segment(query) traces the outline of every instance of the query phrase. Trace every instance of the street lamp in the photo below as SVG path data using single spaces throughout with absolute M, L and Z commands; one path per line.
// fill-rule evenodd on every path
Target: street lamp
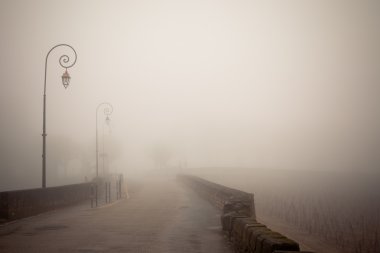
M 46 135 L 47 137 L 46 130 L 46 88 L 47 72 L 47 68 L 48 58 L 52 50 L 53 50 L 58 47 L 69 47 L 74 53 L 75 57 L 73 61 L 70 61 L 70 57 L 66 54 L 62 55 L 59 59 L 59 63 L 64 69 L 65 67 L 65 71 L 62 76 L 62 83 L 66 90 L 70 82 L 71 77 L 67 71 L 67 69 L 72 67 L 76 62 L 77 58 L 77 54 L 73 47 L 69 45 L 65 44 L 58 44 L 50 49 L 46 56 L 45 63 L 44 87 L 43 102 L 43 134 L 42 132 L 43 139 L 43 143 L 42 166 L 42 188 L 46 188 Z
M 104 114 L 106 117 L 105 121 L 108 125 L 110 123 L 110 119 L 109 117 L 112 113 L 113 112 L 113 108 L 111 104 L 107 102 L 103 102 L 98 105 L 96 111 L 96 175 L 97 177 L 99 173 L 98 164 L 99 153 L 98 148 L 98 112 L 101 107 L 104 107 L 104 111 L 103 109 Z

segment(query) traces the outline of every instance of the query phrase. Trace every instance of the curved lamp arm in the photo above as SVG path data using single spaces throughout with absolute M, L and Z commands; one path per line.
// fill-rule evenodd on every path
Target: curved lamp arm
M 47 66 L 48 58 L 52 50 L 53 51 L 55 48 L 60 47 L 67 47 L 71 49 L 74 53 L 74 60 L 72 61 L 70 61 L 70 57 L 66 54 L 61 55 L 58 62 L 59 62 L 60 66 L 66 69 L 66 73 L 65 71 L 64 75 L 68 75 L 67 70 L 69 68 L 70 68 L 75 65 L 75 64 L 77 60 L 77 54 L 74 48 L 71 46 L 67 44 L 58 44 L 50 49 L 47 54 L 45 60 L 45 68 L 44 87 L 44 95 L 46 95 L 46 89 L 47 71 Z M 70 78 L 69 76 L 66 76 L 66 78 Z

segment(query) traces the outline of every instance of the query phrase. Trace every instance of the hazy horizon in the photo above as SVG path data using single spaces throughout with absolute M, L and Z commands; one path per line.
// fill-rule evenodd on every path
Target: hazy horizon
M 315 171 L 366 172 L 380 172 L 380 1 L 362 1 L 217 1 L 213 0 L 179 1 L 170 0 L 154 1 L 42 1 L 0 0 L 0 78 L 0 190 L 27 187 L 39 187 L 41 181 L 42 127 L 42 100 L 45 56 L 55 44 L 66 43 L 74 47 L 78 55 L 77 63 L 67 71 L 71 74 L 71 83 L 65 91 L 60 78 L 64 70 L 58 63 L 58 57 L 70 51 L 60 47 L 51 53 L 48 63 L 47 84 L 47 165 L 48 185 L 83 181 L 85 176 L 92 178 L 95 170 L 95 110 L 100 102 L 110 102 L 113 106 L 110 128 L 105 125 L 105 149 L 108 154 L 110 171 L 132 175 L 142 174 L 156 167 L 151 153 L 162 148 L 168 157 L 166 167 L 204 167 L 277 169 Z M 99 126 L 101 139 L 104 118 L 100 111 Z

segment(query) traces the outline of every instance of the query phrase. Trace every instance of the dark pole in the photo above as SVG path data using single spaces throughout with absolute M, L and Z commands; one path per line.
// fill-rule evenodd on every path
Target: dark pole
M 46 56 L 45 63 L 44 87 L 43 102 L 43 134 L 42 132 L 43 140 L 43 144 L 42 165 L 42 188 L 46 188 L 46 135 L 47 137 L 46 130 L 46 90 L 47 70 L 47 66 L 48 58 L 50 54 L 51 51 L 56 48 L 62 46 L 71 48 L 74 52 L 75 58 L 72 64 L 69 64 L 70 60 L 69 56 L 67 55 L 62 55 L 59 59 L 59 63 L 62 67 L 66 69 L 66 71 L 62 77 L 62 81 L 65 88 L 67 87 L 69 83 L 70 77 L 68 76 L 67 69 L 73 66 L 76 62 L 77 58 L 77 54 L 73 47 L 69 45 L 65 44 L 59 44 L 50 49 Z M 67 74 L 67 76 L 64 75 Z
M 102 125 L 102 169 L 103 173 L 102 171 L 103 177 L 106 173 L 105 172 L 105 159 L 104 144 L 104 122 Z
M 108 116 L 107 117 L 112 114 L 113 110 L 113 108 L 111 104 L 107 102 L 103 102 L 98 105 L 96 111 L 96 174 L 97 178 L 99 174 L 98 161 L 99 154 L 98 147 L 98 111 L 102 105 L 103 107 L 104 105 L 104 115 Z

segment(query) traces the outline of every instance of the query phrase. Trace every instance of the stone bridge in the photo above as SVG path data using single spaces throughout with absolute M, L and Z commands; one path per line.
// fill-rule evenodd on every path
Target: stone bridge
M 194 176 L 182 176 L 176 177 L 149 177 L 132 189 L 129 198 L 124 194 L 123 198 L 117 199 L 112 197 L 110 203 L 101 203 L 96 207 L 92 208 L 89 196 L 95 196 L 90 184 L 77 185 L 74 194 L 70 194 L 70 190 L 65 189 L 66 194 L 61 194 L 59 189 L 55 189 L 68 204 L 73 204 L 69 200 L 71 195 L 77 204 L 63 207 L 63 202 L 54 202 L 57 207 L 52 210 L 51 205 L 40 204 L 51 211 L 24 218 L 27 214 L 23 207 L 23 200 L 15 200 L 17 196 L 26 194 L 22 192 L 0 193 L 1 209 L 1 214 L 6 220 L 0 226 L 0 252 L 185 252 L 203 252 L 212 253 L 245 252 L 267 253 L 278 252 L 300 252 L 299 243 L 279 233 L 273 231 L 267 226 L 256 221 L 253 195 L 213 183 Z M 27 193 L 27 199 L 34 198 L 35 205 L 39 205 L 36 195 L 46 194 L 38 191 L 35 193 Z M 29 213 L 34 214 L 41 212 L 41 207 L 32 209 L 33 204 L 29 203 Z M 51 193 L 50 198 L 55 196 Z

